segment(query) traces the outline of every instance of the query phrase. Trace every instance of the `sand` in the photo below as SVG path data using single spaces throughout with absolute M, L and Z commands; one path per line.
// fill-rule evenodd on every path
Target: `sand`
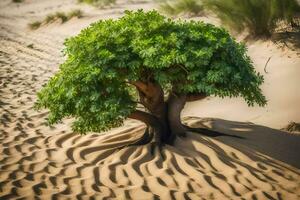
M 15 4 L 8 0 L 2 0 L 0 4 L 0 150 L 0 199 L 153 199 L 282 199 L 295 200 L 300 198 L 299 137 L 277 130 L 283 127 L 290 121 L 300 122 L 299 108 L 300 96 L 299 82 L 300 66 L 299 50 L 293 51 L 286 48 L 282 49 L 270 42 L 254 42 L 249 45 L 249 53 L 257 70 L 265 76 L 263 91 L 270 103 L 264 108 L 250 108 L 240 99 L 221 99 L 213 97 L 203 101 L 189 103 L 182 114 L 186 123 L 196 127 L 205 125 L 223 133 L 241 136 L 246 139 L 227 136 L 213 138 L 189 132 L 187 139 L 178 139 L 174 146 L 165 145 L 160 152 L 154 144 L 136 147 L 118 148 L 141 136 L 145 126 L 138 121 L 127 120 L 123 126 L 102 134 L 77 135 L 70 130 L 70 120 L 50 128 L 45 125 L 47 111 L 37 112 L 33 110 L 33 104 L 36 99 L 36 93 L 58 69 L 58 66 L 64 59 L 61 53 L 62 45 L 65 38 L 76 34 L 90 23 L 100 19 L 115 18 L 121 16 L 124 9 L 132 9 L 143 8 L 147 10 L 154 8 L 156 4 L 149 2 L 132 2 L 121 1 L 114 7 L 100 10 L 86 5 L 78 5 L 75 0 L 62 1 L 58 0 L 26 0 L 21 4 Z M 35 20 L 42 20 L 46 14 L 58 11 L 68 11 L 80 7 L 84 12 L 84 17 L 80 19 L 73 19 L 63 24 L 56 22 L 33 31 L 28 29 L 27 24 Z M 272 57 L 266 69 L 267 73 L 264 72 L 264 66 L 270 55 Z M 202 118 L 189 117 L 185 116 L 197 116 Z

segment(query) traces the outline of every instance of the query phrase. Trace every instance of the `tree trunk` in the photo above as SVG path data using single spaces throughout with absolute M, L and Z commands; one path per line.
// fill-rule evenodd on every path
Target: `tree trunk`
M 158 143 L 160 144 L 162 142 L 161 138 L 162 134 L 164 131 L 160 121 L 159 120 L 159 119 L 152 115 L 148 113 L 142 111 L 136 110 L 129 116 L 129 118 L 139 120 L 143 122 L 147 125 L 147 128 L 142 138 L 138 141 L 133 144 L 141 144 L 150 142 L 153 140 Z
M 155 141 L 161 143 L 173 144 L 173 143 L 177 136 L 183 137 L 186 136 L 186 127 L 182 125 L 180 116 L 181 112 L 185 105 L 186 101 L 190 101 L 202 99 L 206 97 L 206 95 L 202 93 L 198 94 L 178 95 L 174 92 L 170 94 L 168 99 L 165 103 L 164 98 L 164 94 L 162 89 L 160 85 L 155 83 L 149 82 L 144 82 L 138 81 L 134 82 L 129 82 L 137 88 L 140 99 L 140 103 L 149 111 L 145 112 L 137 110 L 129 116 L 130 118 L 142 121 L 147 125 L 147 129 L 141 139 L 134 144 L 142 144 L 147 143 L 152 141 L 153 137 Z
M 157 122 L 161 128 L 160 135 L 160 141 L 163 143 L 167 143 L 171 134 L 170 134 L 168 122 L 168 107 L 166 103 L 164 101 L 164 95 L 163 90 L 159 84 L 151 83 L 135 82 L 134 84 L 138 90 L 140 101 L 144 106 L 157 120 Z M 154 128 L 153 131 L 155 130 Z
M 181 123 L 180 114 L 185 104 L 186 97 L 182 96 L 170 95 L 169 101 L 165 102 L 160 103 L 162 104 L 157 104 L 156 108 L 149 111 L 150 113 L 143 112 L 138 110 L 131 114 L 129 117 L 130 118 L 142 121 L 147 125 L 147 129 L 141 139 L 134 144 L 144 144 L 152 141 L 153 136 L 155 141 L 164 144 L 173 144 L 173 143 L 177 136 L 185 136 L 186 129 Z
M 182 125 L 181 120 L 181 112 L 186 102 L 186 95 L 183 95 L 179 96 L 175 94 L 170 94 L 170 96 L 168 100 L 168 121 L 170 129 L 172 133 L 173 134 L 177 136 L 186 136 L 186 130 L 184 126 Z

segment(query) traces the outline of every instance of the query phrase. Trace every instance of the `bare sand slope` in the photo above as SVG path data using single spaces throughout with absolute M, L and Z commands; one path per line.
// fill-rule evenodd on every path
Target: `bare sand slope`
M 54 127 L 45 126 L 46 111 L 38 113 L 32 109 L 36 92 L 58 69 L 58 64 L 63 61 L 61 51 L 64 38 L 77 33 L 80 29 L 101 18 L 118 17 L 125 8 L 154 8 L 152 3 L 136 3 L 126 4 L 122 2 L 112 9 L 98 10 L 88 6 L 76 5 L 74 1 L 44 0 L 29 0 L 19 6 L 8 0 L 2 0 L 0 4 L 0 150 L 0 199 L 91 199 L 152 199 L 285 199 L 292 200 L 300 198 L 300 170 L 282 162 L 257 151 L 268 151 L 255 148 L 255 143 L 247 149 L 247 144 L 234 142 L 235 146 L 229 141 L 238 141 L 238 139 L 211 138 L 191 133 L 187 139 L 178 139 L 174 147 L 166 145 L 161 152 L 152 144 L 136 147 L 118 148 L 141 136 L 144 126 L 136 121 L 127 121 L 123 127 L 111 131 L 105 135 L 92 134 L 83 136 L 72 133 L 69 127 L 69 119 Z M 294 51 L 275 60 L 278 64 L 270 63 L 268 67 L 269 74 L 264 89 L 270 99 L 276 96 L 276 101 L 270 100 L 272 111 L 269 115 L 267 111 L 254 108 L 250 111 L 238 100 L 230 102 L 230 108 L 213 99 L 188 105 L 184 115 L 202 116 L 206 112 L 213 117 L 232 120 L 251 121 L 252 116 L 261 116 L 259 122 L 276 126 L 276 122 L 286 119 L 285 110 L 288 108 L 289 118 L 296 116 L 298 95 L 294 89 L 289 90 L 291 93 L 285 94 L 288 105 L 284 106 L 284 98 L 270 86 L 272 80 L 286 80 L 290 87 L 295 89 L 294 83 L 299 74 L 295 67 L 299 62 Z M 214 120 L 200 121 L 194 118 L 187 118 L 186 121 L 194 126 L 207 125 L 221 132 L 232 134 L 242 133 L 271 134 L 274 130 L 255 125 Z M 34 32 L 27 28 L 27 23 L 59 10 L 68 10 L 80 7 L 86 13 L 84 18 L 72 20 L 64 24 L 56 23 L 42 27 Z M 255 62 L 262 63 L 265 59 L 253 50 L 251 54 Z M 270 48 L 259 48 L 265 44 L 255 44 L 250 48 L 268 52 Z M 281 67 L 291 68 L 296 70 L 281 71 Z M 258 145 L 264 145 L 265 140 Z

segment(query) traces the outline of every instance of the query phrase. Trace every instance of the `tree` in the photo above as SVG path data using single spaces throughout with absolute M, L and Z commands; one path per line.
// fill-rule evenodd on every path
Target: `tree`
M 41 90 L 38 94 L 36 109 L 46 108 L 50 110 L 48 120 L 50 124 L 56 123 L 67 117 L 75 118 L 72 127 L 75 132 L 85 133 L 91 131 L 98 132 L 122 125 L 123 121 L 127 118 L 139 120 L 145 123 L 148 127 L 143 136 L 136 144 L 141 144 L 149 142 L 153 139 L 159 143 L 172 143 L 176 136 L 185 136 L 186 128 L 181 122 L 180 113 L 187 101 L 199 100 L 211 95 L 222 97 L 233 97 L 242 96 L 251 107 L 255 103 L 261 106 L 266 105 L 266 100 L 259 87 L 263 81 L 263 77 L 254 70 L 251 60 L 246 54 L 245 46 L 236 42 L 225 30 L 203 22 L 174 20 L 165 18 L 156 11 L 144 12 L 140 10 L 135 12 L 126 11 L 126 15 L 117 20 L 101 20 L 92 24 L 78 35 L 65 41 L 65 49 L 66 61 L 61 65 L 59 70 Z

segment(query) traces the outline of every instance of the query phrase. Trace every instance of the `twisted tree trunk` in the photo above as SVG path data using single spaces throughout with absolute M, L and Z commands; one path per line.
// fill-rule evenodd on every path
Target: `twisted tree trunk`
M 185 137 L 186 135 L 187 127 L 181 123 L 181 113 L 187 101 L 192 101 L 202 99 L 207 96 L 204 94 L 195 94 L 185 95 L 177 94 L 174 92 L 171 93 L 167 101 L 164 100 L 164 94 L 162 89 L 160 85 L 151 82 L 146 83 L 138 81 L 130 83 L 137 88 L 139 95 L 140 99 L 140 103 L 144 105 L 148 112 L 140 111 L 138 110 L 132 113 L 129 117 L 130 118 L 142 121 L 148 126 L 144 134 L 139 141 L 138 141 L 133 144 L 144 144 L 149 142 L 154 141 L 160 144 L 173 144 L 174 140 L 178 137 Z
M 137 144 L 145 144 L 153 140 L 159 143 L 161 142 L 161 136 L 164 131 L 158 118 L 148 113 L 142 111 L 136 110 L 136 111 L 132 113 L 129 117 L 130 118 L 142 121 L 143 122 L 147 125 L 147 128 L 143 136 L 140 140 L 135 143 Z

